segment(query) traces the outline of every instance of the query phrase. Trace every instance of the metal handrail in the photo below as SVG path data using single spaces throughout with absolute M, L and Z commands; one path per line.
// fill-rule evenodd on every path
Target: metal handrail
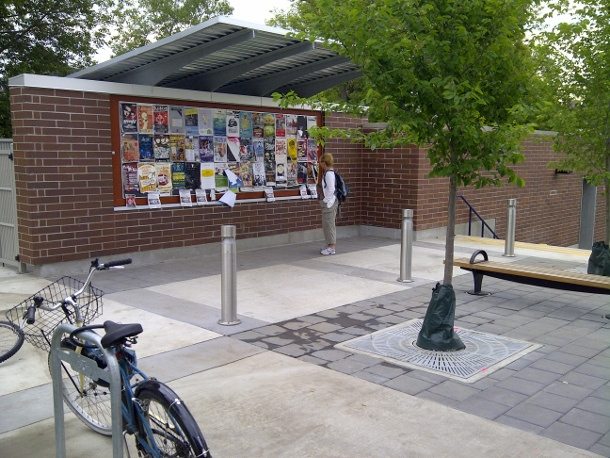
M 499 239 L 499 238 L 490 226 L 486 222 L 478 213 L 466 199 L 463 195 L 458 195 L 457 197 L 461 198 L 466 204 L 469 208 L 469 218 L 468 235 L 471 235 L 472 216 L 473 212 L 479 219 L 482 223 L 481 228 L 481 237 L 484 237 L 484 231 L 486 227 L 492 234 L 494 239 Z

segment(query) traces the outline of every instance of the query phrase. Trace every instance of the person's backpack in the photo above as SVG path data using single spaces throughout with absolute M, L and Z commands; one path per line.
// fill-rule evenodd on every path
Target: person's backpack
M 350 191 L 349 186 L 345 182 L 342 176 L 335 171 L 335 195 L 339 201 L 339 205 L 345 201 Z

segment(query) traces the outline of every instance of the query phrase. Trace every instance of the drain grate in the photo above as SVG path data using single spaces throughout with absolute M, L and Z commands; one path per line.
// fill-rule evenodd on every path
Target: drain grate
M 537 344 L 479 332 L 460 329 L 455 330 L 466 346 L 464 350 L 453 352 L 441 352 L 425 350 L 417 347 L 415 343 L 422 326 L 422 320 L 412 320 L 407 322 L 364 336 L 336 345 L 336 347 L 347 351 L 367 354 L 375 357 L 379 357 L 395 364 L 414 369 L 422 369 L 452 378 L 471 383 L 542 346 Z

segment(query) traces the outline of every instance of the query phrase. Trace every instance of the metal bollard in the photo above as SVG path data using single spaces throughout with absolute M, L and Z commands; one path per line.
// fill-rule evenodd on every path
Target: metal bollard
M 400 276 L 396 281 L 408 283 L 413 282 L 411 275 L 412 248 L 413 238 L 413 209 L 403 209 L 403 213 L 401 249 Z
M 507 224 L 507 231 L 505 243 L 505 249 L 504 256 L 511 257 L 515 256 L 514 250 L 515 242 L 515 236 L 516 214 L 516 203 L 517 199 L 508 199 Z
M 221 319 L 217 322 L 222 325 L 236 325 L 242 323 L 237 317 L 236 267 L 236 244 L 235 240 L 236 234 L 236 226 L 232 225 L 221 225 Z

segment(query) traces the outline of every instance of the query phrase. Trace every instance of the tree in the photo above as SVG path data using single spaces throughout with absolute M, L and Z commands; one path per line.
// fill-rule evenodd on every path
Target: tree
M 551 128 L 559 133 L 553 147 L 566 158 L 551 166 L 581 173 L 587 182 L 595 186 L 603 185 L 606 202 L 606 218 L 605 243 L 610 245 L 610 2 L 606 0 L 580 0 L 574 7 L 567 1 L 552 5 L 555 11 L 563 14 L 572 13 L 572 22 L 562 22 L 549 32 L 541 34 L 537 50 L 541 57 L 543 75 L 551 90 L 553 104 L 549 105 Z
M 148 44 L 154 41 L 167 37 L 219 15 L 230 15 L 233 11 L 227 0 L 128 0 L 118 2 L 114 12 L 117 23 L 117 28 L 120 32 L 111 38 L 111 49 L 116 56 L 131 50 Z
M 104 3 L 88 0 L 18 0 L 10 2 L 1 2 L 0 7 L 0 138 L 12 137 L 8 89 L 8 78 L 26 72 L 41 74 L 55 74 L 63 76 L 78 68 L 82 68 L 92 63 L 91 57 L 96 49 L 102 42 L 102 38 L 105 31 L 103 27 L 99 27 L 104 14 Z
M 526 31 L 535 13 L 535 0 L 375 0 L 308 0 L 308 11 L 290 20 L 297 23 L 296 30 L 304 30 L 298 36 L 312 40 L 323 39 L 326 45 L 359 65 L 371 84 L 362 106 L 341 103 L 336 109 L 389 120 L 387 129 L 366 135 L 358 130 L 328 132 L 322 129 L 320 135 L 343 135 L 373 148 L 412 143 L 426 147 L 432 167 L 431 177 L 447 177 L 449 182 L 449 193 L 444 276 L 440 291 L 449 291 L 451 305 L 441 313 L 443 317 L 442 338 L 435 343 L 433 335 L 424 348 L 442 350 L 454 350 L 464 347 L 452 331 L 455 302 L 452 284 L 457 186 L 501 185 L 507 181 L 520 186 L 524 183 L 510 167 L 524 160 L 519 152 L 521 139 L 532 129 L 524 123 L 528 112 L 521 103 L 535 74 L 529 49 L 524 43 Z M 331 108 L 317 99 L 301 100 L 293 94 L 275 96 L 286 105 L 305 103 L 325 109 Z M 433 296 L 426 319 L 435 305 Z

